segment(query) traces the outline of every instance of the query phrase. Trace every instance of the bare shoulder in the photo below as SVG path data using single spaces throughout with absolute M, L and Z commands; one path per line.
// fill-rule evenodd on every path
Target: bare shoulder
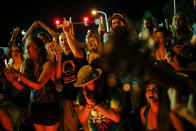
M 50 69 L 55 68 L 55 63 L 50 60 L 48 60 L 43 64 L 43 68 L 47 69 L 45 68 L 52 68 Z
M 147 108 L 147 106 L 143 106 L 140 110 L 140 116 L 142 124 L 145 125 L 146 124 L 145 120 L 144 113 Z
M 140 115 L 144 115 L 145 109 L 146 111 L 147 106 L 143 106 L 140 110 Z

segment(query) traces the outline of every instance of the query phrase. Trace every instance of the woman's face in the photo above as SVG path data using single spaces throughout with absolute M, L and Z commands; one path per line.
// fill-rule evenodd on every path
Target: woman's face
M 39 49 L 36 44 L 31 40 L 30 39 L 27 43 L 26 50 L 26 52 L 28 56 L 28 58 L 35 59 L 37 58 L 40 51 L 40 47 Z
M 12 57 L 14 60 L 18 58 L 22 57 L 22 53 L 19 48 L 20 47 L 13 47 L 12 50 Z
M 146 89 L 146 98 L 148 103 L 151 103 L 158 102 L 158 89 L 157 85 L 153 83 L 154 84 L 149 84 Z
M 53 42 L 49 42 L 48 44 L 48 48 L 47 49 L 50 53 L 53 52 L 54 48 L 54 43 Z
M 88 40 L 87 46 L 88 50 L 94 50 L 98 48 L 98 41 L 96 37 L 90 37 Z
M 155 34 L 154 32 L 154 36 L 153 34 L 155 42 L 159 44 L 163 44 L 164 46 L 165 42 L 165 38 L 163 33 L 161 32 L 156 32 Z

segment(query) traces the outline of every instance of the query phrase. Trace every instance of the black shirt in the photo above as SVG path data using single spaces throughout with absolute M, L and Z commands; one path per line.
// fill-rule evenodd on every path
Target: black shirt
M 61 95 L 64 99 L 71 100 L 76 100 L 77 94 L 79 90 L 79 88 L 75 87 L 74 88 L 74 84 L 77 80 L 77 74 L 79 70 L 82 66 L 87 65 L 88 63 L 86 59 L 86 54 L 84 50 L 83 51 L 84 57 L 82 58 L 77 58 L 72 54 L 74 53 L 71 53 L 67 55 L 63 54 L 62 57 L 61 62 L 62 60 L 62 73 L 63 85 L 63 89 L 61 93 Z

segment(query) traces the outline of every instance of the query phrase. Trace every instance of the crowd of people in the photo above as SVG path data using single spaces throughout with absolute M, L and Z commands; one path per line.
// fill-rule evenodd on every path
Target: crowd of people
M 96 30 L 89 29 L 86 34 L 85 43 L 76 39 L 71 18 L 67 20 L 63 18 L 64 23 L 58 26 L 62 29 L 62 33 L 58 33 L 41 21 L 34 21 L 30 28 L 20 41 L 16 42 L 17 35 L 20 31 L 20 27 L 14 27 L 10 41 L 6 52 L 1 51 L 1 72 L 0 81 L 2 84 L 0 100 L 0 125 L 2 131 L 21 131 L 25 130 L 34 131 L 107 131 L 168 131 L 185 131 L 196 130 L 196 100 L 195 95 L 196 77 L 195 73 L 196 69 L 196 42 L 195 31 L 187 16 L 182 12 L 178 12 L 173 16 L 172 23 L 166 23 L 161 26 L 156 23 L 153 18 L 148 17 L 143 20 L 141 32 L 138 32 L 128 18 L 119 13 L 114 13 L 107 21 L 110 28 L 110 32 L 106 32 L 104 23 L 102 21 Z M 36 35 L 32 35 L 33 30 L 39 27 L 44 28 L 47 32 L 40 32 Z

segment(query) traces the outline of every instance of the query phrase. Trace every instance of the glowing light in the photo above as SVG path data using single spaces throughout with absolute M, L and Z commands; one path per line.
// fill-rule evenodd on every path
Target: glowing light
M 125 84 L 124 83 L 122 88 L 124 89 L 122 90 L 127 92 L 131 90 L 131 85 L 128 83 Z
M 21 31 L 22 35 L 25 35 L 27 33 L 23 30 Z
M 57 18 L 54 19 L 54 23 L 57 27 L 58 26 L 62 23 L 61 19 Z
M 94 15 L 98 12 L 95 10 L 93 10 L 92 13 Z
M 84 17 L 83 20 L 84 22 L 88 22 L 89 20 L 89 18 L 88 17 Z
M 61 21 L 57 20 L 55 21 L 56 25 L 59 25 L 61 23 L 59 22 Z

